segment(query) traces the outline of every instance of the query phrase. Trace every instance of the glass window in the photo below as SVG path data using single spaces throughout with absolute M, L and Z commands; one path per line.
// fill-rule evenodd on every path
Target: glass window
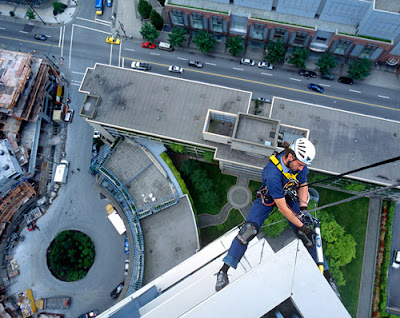
M 298 31 L 300 32 L 296 32 L 295 38 L 293 44 L 296 45 L 300 46 L 304 46 L 306 40 L 308 35 L 306 32 L 304 32 Z
M 361 58 L 365 58 L 369 59 L 372 55 L 378 48 L 377 46 L 371 45 L 369 44 L 365 46 L 359 57 Z
M 279 40 L 279 39 L 283 41 L 284 39 L 284 35 L 285 37 L 286 30 L 281 28 L 275 28 L 275 31 L 273 40 Z
M 219 17 L 212 17 L 212 25 L 211 27 L 212 31 L 217 32 L 223 32 L 223 19 Z
M 184 24 L 184 19 L 183 12 L 178 10 L 172 10 L 171 12 L 171 16 L 172 22 L 174 25 L 178 25 L 183 26 Z
M 201 14 L 196 13 L 192 13 L 191 17 L 192 23 L 192 27 L 196 29 L 203 29 L 203 18 Z
M 333 53 L 336 54 L 341 55 L 345 55 L 345 54 L 350 46 L 351 44 L 351 42 L 350 41 L 340 40 L 340 41 L 335 49 Z
M 255 24 L 253 26 L 253 30 L 252 37 L 255 39 L 261 40 L 263 39 L 264 31 L 264 27 L 263 25 Z

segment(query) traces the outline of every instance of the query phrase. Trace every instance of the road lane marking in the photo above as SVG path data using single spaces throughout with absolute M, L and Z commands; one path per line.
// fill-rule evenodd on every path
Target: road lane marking
M 111 24 L 111 22 L 105 21 L 105 23 L 101 22 L 97 22 L 97 21 L 96 17 L 95 20 L 87 19 L 80 17 L 75 18 L 77 19 L 93 23 L 95 23 L 105 26 L 110 26 Z M 98 20 L 101 21 L 103 20 Z
M 4 36 L 0 36 L 0 38 L 11 40 L 22 42 L 31 43 L 38 45 L 40 45 L 52 47 L 54 45 L 52 44 L 44 43 L 44 41 L 34 41 L 21 39 L 10 37 Z
M 150 55 L 155 55 L 159 56 L 161 54 L 157 53 L 152 53 L 154 52 L 150 53 Z
M 121 65 L 121 57 L 122 45 L 122 41 L 120 45 L 119 46 L 118 64 L 118 67 L 122 66 Z
M 390 99 L 390 97 L 381 95 L 378 95 L 378 97 L 386 99 Z
M 24 31 L 18 31 L 21 33 L 28 34 L 28 32 Z
M 233 69 L 241 71 L 245 71 L 243 70 L 245 69 L 233 67 Z
M 1 27 L 0 28 L 1 30 L 5 30 L 5 28 Z
M 349 89 L 349 91 L 357 93 L 360 93 L 361 95 L 361 91 L 360 91 Z
M 290 80 L 297 81 L 301 82 L 303 80 L 295 78 L 290 78 Z
M 332 87 L 330 85 L 326 84 L 317 84 L 320 86 L 327 87 Z
M 260 73 L 263 75 L 272 76 L 274 75 L 270 73 L 265 73 L 264 72 Z
M 84 75 L 85 73 L 84 72 L 80 72 L 72 71 L 71 73 L 80 75 Z
M 61 58 L 63 58 L 64 43 L 65 37 L 65 24 L 63 27 L 63 33 L 61 45 L 60 50 L 61 50 L 60 55 Z M 69 69 L 70 67 L 71 59 L 70 57 L 69 62 Z
M 187 58 L 177 57 L 177 59 L 187 61 L 188 59 Z
M 124 50 L 131 51 L 135 51 L 135 49 L 124 48 L 126 49 Z
M 212 63 L 210 63 L 206 62 L 205 64 L 213 66 L 216 66 L 216 64 Z
M 106 25 L 111 25 L 111 22 L 106 20 L 103 20 L 96 18 L 96 21 L 100 21 L 98 22 Z
M 71 85 L 75 86 L 79 86 L 80 88 L 81 84 L 79 83 L 80 84 L 76 83 L 71 83 Z
M 73 28 L 74 26 L 77 27 L 78 27 L 86 29 L 93 31 L 95 31 L 109 35 L 113 36 L 112 35 L 109 31 L 104 31 L 93 28 L 88 27 L 81 25 L 77 24 L 73 24 Z
M 63 33 L 62 32 L 63 28 L 61 26 L 60 28 L 59 43 L 59 48 L 61 45 L 62 35 Z
M 279 85 L 252 80 L 237 77 L 226 75 L 209 72 L 186 68 L 185 71 L 190 72 L 196 72 L 208 75 L 229 79 L 246 82 L 266 86 L 271 87 L 308 94 L 316 95 L 327 98 L 332 99 L 345 101 L 357 104 L 360 104 L 380 108 L 396 111 L 400 111 L 400 110 L 392 107 L 365 102 L 349 99 L 331 95 L 317 93 L 312 91 L 293 88 L 283 86 Z M 127 60 L 134 60 L 146 63 L 162 66 L 167 66 L 169 65 L 154 62 L 150 61 L 140 60 L 135 59 L 126 57 Z

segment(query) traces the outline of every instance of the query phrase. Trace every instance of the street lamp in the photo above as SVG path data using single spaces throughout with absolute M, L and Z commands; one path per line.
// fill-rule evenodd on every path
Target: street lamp
M 32 6 L 29 2 L 29 5 L 27 2 L 27 0 L 25 0 L 25 4 L 28 4 L 28 5 L 30 8 L 39 18 L 43 23 L 45 26 L 46 24 L 40 16 Z

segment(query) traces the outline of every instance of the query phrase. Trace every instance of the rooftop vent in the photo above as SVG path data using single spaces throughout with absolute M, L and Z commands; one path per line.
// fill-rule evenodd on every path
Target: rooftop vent
M 4 155 L 4 151 L 2 150 L 0 150 L 0 155 Z
M 8 170 L 10 168 L 9 165 L 7 165 L 7 164 L 3 166 L 3 170 Z

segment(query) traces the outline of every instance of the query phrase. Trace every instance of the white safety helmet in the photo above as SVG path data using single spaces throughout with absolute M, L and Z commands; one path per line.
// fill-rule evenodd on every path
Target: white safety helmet
M 314 146 L 308 139 L 304 138 L 300 138 L 290 144 L 290 148 L 294 151 L 296 158 L 302 162 L 303 163 L 307 165 L 311 164 L 313 160 L 315 157 L 316 151 Z

